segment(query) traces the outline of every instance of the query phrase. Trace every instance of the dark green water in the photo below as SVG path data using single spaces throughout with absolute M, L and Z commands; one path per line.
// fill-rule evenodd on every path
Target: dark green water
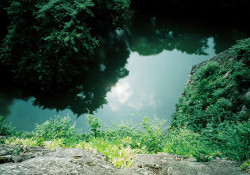
M 55 97 L 34 95 L 35 96 L 24 95 L 22 91 L 14 88 L 14 91 L 4 88 L 0 90 L 0 113 L 19 130 L 33 130 L 36 123 L 42 123 L 55 115 L 69 115 L 78 128 L 87 129 L 86 119 L 84 117 L 89 110 L 93 111 L 94 115 L 105 123 L 110 124 L 114 121 L 118 122 L 131 120 L 136 123 L 142 120 L 141 116 L 156 117 L 166 119 L 170 125 L 171 117 L 175 110 L 175 105 L 185 86 L 189 76 L 189 72 L 192 66 L 208 59 L 235 44 L 236 40 L 245 38 L 248 35 L 236 27 L 228 25 L 223 25 L 219 26 L 215 24 L 204 23 L 200 21 L 190 21 L 170 19 L 161 19 L 156 17 L 139 14 L 131 12 L 129 20 L 124 30 L 111 33 L 107 40 L 104 38 L 103 44 L 97 51 L 97 60 L 106 60 L 95 69 L 91 71 L 86 78 L 86 84 L 84 87 L 75 87 L 75 90 L 69 92 Z M 82 92 L 77 89 L 84 89 Z

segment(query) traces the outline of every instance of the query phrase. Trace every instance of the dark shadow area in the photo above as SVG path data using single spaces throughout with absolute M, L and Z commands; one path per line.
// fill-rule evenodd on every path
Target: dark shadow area
M 7 33 L 7 29 L 8 23 L 6 12 L 2 9 L 0 9 L 0 15 L 1 19 L 2 23 L 1 21 L 0 32 L 0 41 L 2 41 L 5 37 Z
M 141 0 L 132 0 L 132 8 L 138 11 L 138 10 L 146 14 L 153 15 L 169 17 L 168 16 L 174 17 L 178 16 L 182 18 L 197 19 L 205 21 L 217 21 L 222 24 L 223 23 L 240 24 L 245 27 L 247 27 L 247 22 L 249 18 L 250 12 L 249 10 L 250 4 L 249 0 L 242 0 L 238 1 L 232 0 L 203 0 L 205 1 L 197 0 L 149 0 L 145 1 Z
M 15 99 L 21 99 L 25 101 L 27 101 L 31 96 L 31 94 L 26 91 L 20 89 L 13 86 L 7 85 L 7 83 L 5 80 L 6 84 L 2 84 L 0 87 L 0 115 L 4 116 L 8 116 L 10 113 L 11 112 L 9 108 L 11 106 Z
M 204 50 L 208 47 L 207 42 L 208 35 L 205 33 L 206 31 L 199 30 L 197 27 L 198 25 L 191 24 L 184 21 L 177 21 L 170 19 L 162 19 L 158 17 L 149 16 L 142 14 L 135 13 L 131 18 L 131 22 L 129 28 L 129 32 L 131 35 L 129 38 L 130 47 L 132 51 L 135 51 L 142 55 L 146 56 L 159 54 L 164 50 L 172 51 L 172 50 L 176 49 L 182 52 L 186 52 L 188 54 L 193 54 L 204 55 L 206 54 Z

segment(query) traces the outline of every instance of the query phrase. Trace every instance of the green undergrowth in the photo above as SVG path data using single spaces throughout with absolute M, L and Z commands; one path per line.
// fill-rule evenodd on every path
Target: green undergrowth
M 185 88 L 183 93 L 179 100 L 176 111 L 172 117 L 172 128 L 185 128 L 201 135 L 202 139 L 207 140 L 211 147 L 220 147 L 224 156 L 240 161 L 249 159 L 250 155 L 250 118 L 250 100 L 249 96 L 250 74 L 250 39 L 245 39 L 238 42 L 232 49 L 228 51 L 229 55 L 224 57 L 219 56 L 219 60 L 209 61 L 202 66 L 195 72 L 190 81 L 189 85 Z
M 145 117 L 140 125 L 141 127 L 130 122 L 117 125 L 117 124 L 104 130 L 99 129 L 101 126 L 98 119 L 91 115 L 88 115 L 90 133 L 82 133 L 75 128 L 75 126 L 70 124 L 70 116 L 62 117 L 58 116 L 51 119 L 40 125 L 37 125 L 33 132 L 27 132 L 23 131 L 14 133 L 4 140 L 4 144 L 32 146 L 42 146 L 51 150 L 54 150 L 59 147 L 68 148 L 81 148 L 106 155 L 107 159 L 117 167 L 122 168 L 130 167 L 136 158 L 136 154 L 157 154 L 166 153 L 190 156 L 195 158 L 199 161 L 209 161 L 216 157 L 225 157 L 237 160 L 241 159 L 239 152 L 246 147 L 240 143 L 237 143 L 237 133 L 240 131 L 231 131 L 236 133 L 233 135 L 225 130 L 219 133 L 221 138 L 227 139 L 230 143 L 222 145 L 217 140 L 217 144 L 210 138 L 194 132 L 186 128 L 172 129 L 168 132 L 166 128 L 164 128 L 165 121 L 156 118 L 152 119 Z M 237 127 L 244 129 L 242 125 Z M 226 145 L 228 144 L 233 144 L 230 146 Z

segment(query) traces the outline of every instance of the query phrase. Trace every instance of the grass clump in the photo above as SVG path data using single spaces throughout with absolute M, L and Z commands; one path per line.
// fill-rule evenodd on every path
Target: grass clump
M 250 159 L 246 160 L 248 161 L 243 162 L 243 163 L 240 168 L 241 168 L 241 170 L 245 171 L 249 169 L 250 165 Z
M 46 140 L 62 138 L 69 137 L 76 135 L 75 123 L 74 125 L 69 124 L 71 120 L 69 116 L 63 117 L 57 116 L 53 118 L 52 118 L 49 120 L 40 125 L 37 124 L 35 128 L 35 133 Z
M 41 145 L 37 142 L 37 138 L 24 138 L 12 137 L 8 139 L 6 139 L 4 143 L 6 144 L 15 145 L 19 145 L 34 146 L 39 146 Z
M 107 156 L 107 160 L 111 162 L 113 164 L 118 168 L 125 168 L 131 166 L 136 156 L 136 151 L 134 150 L 129 146 L 125 147 L 121 144 L 112 144 L 108 141 L 103 139 L 104 138 L 98 137 L 100 138 L 93 138 L 88 142 L 84 141 L 80 143 L 75 147 L 80 148 L 81 148 L 89 150 L 94 152 L 98 152 L 103 154 Z

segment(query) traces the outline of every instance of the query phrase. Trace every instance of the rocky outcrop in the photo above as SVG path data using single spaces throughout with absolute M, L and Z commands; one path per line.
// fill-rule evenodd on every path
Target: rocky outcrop
M 137 160 L 136 160 L 134 165 L 137 167 L 147 167 L 151 170 L 152 174 L 173 175 L 241 175 L 248 174 L 248 173 L 241 171 L 239 167 L 236 162 L 221 159 L 217 159 L 209 162 L 196 162 L 195 159 L 186 157 L 187 156 L 181 156 L 166 154 L 162 154 L 160 155 L 138 155 Z
M 40 147 L 21 147 L 22 149 L 19 154 L 20 161 L 13 162 L 13 146 L 0 145 L 0 157 L 9 159 L 11 161 L 1 162 L 0 167 L 0 174 L 6 175 L 11 174 L 66 174 L 101 175 L 178 175 L 218 175 L 243 175 L 248 173 L 241 171 L 239 167 L 235 162 L 231 161 L 218 159 L 208 162 L 197 162 L 193 159 L 187 157 L 167 154 L 150 155 L 144 154 L 137 155 L 137 157 L 132 167 L 127 169 L 116 169 L 111 163 L 106 160 L 106 156 L 81 149 L 74 148 L 68 149 L 60 148 L 53 152 Z
M 0 143 L 0 164 L 11 162 L 18 163 L 16 162 L 21 162 L 25 160 L 40 156 L 44 155 L 44 154 L 49 152 L 50 151 L 41 147 L 30 147 L 15 145 L 1 145 Z

